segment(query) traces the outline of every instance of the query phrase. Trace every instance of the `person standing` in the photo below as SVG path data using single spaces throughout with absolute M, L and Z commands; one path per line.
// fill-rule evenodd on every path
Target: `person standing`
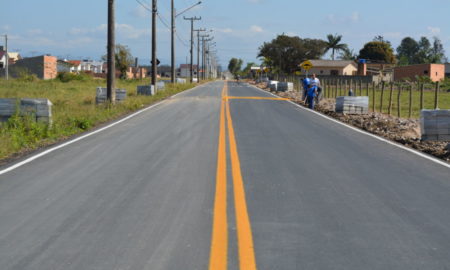
M 312 74 L 311 77 L 311 84 L 315 85 L 317 88 L 317 97 L 316 99 L 317 105 L 322 97 L 322 91 L 321 84 L 320 80 L 316 77 L 316 74 Z
M 303 91 L 303 95 L 302 97 L 304 101 L 307 97 L 307 92 L 309 88 L 310 82 L 311 82 L 310 78 L 306 77 L 302 80 Z

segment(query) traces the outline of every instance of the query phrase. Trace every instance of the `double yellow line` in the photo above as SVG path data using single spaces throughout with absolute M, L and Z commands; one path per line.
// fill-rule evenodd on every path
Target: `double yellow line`
M 245 196 L 245 190 L 241 172 L 240 163 L 232 120 L 229 105 L 227 94 L 228 90 L 226 82 L 222 92 L 222 97 L 220 113 L 220 123 L 218 149 L 217 169 L 216 176 L 216 185 L 212 237 L 209 270 L 227 270 L 228 254 L 228 237 L 227 214 L 227 169 L 226 130 L 228 127 L 228 133 L 233 184 L 235 211 L 238 243 L 239 265 L 241 270 L 257 270 L 256 264 L 251 226 L 249 218 Z

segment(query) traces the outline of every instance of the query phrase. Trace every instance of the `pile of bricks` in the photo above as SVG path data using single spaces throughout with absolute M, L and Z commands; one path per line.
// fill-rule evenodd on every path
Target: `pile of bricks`
M 342 96 L 336 98 L 336 103 L 335 110 L 337 113 L 350 114 L 366 114 L 368 113 L 369 101 L 369 97 L 365 96 L 360 96 L 356 97 L 352 96 Z
M 107 88 L 99 87 L 97 87 L 96 92 L 96 104 L 103 103 L 105 103 L 107 99 Z M 124 89 L 116 89 L 116 96 L 115 98 L 117 102 L 120 102 L 126 99 L 126 90 Z
M 17 112 L 21 116 L 30 116 L 38 122 L 52 123 L 52 103 L 47 99 L 31 99 L 27 98 L 19 99 L 9 98 L 0 99 L 0 121 L 2 122 L 6 121 Z
M 421 113 L 420 124 L 421 122 L 421 135 L 422 133 L 421 139 L 424 141 L 450 141 L 450 110 L 422 110 Z

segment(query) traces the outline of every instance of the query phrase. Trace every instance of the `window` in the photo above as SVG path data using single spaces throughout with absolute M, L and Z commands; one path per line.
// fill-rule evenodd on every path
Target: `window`
M 424 73 L 426 75 L 428 75 L 428 70 L 425 70 Z

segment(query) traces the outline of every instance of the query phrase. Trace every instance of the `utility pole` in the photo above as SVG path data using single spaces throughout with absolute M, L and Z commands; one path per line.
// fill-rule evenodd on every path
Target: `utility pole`
M 156 26 L 157 6 L 157 0 L 153 0 L 152 3 L 152 74 L 151 85 L 153 86 L 155 91 L 156 91 L 156 87 L 157 67 L 156 46 Z
M 108 0 L 108 28 L 107 61 L 107 66 L 108 70 L 107 79 L 107 99 L 111 104 L 115 104 L 115 17 L 114 0 Z
M 200 32 L 203 32 L 207 30 L 205 29 L 196 29 L 198 30 L 193 30 L 197 32 L 197 64 L 197 81 L 199 84 L 200 80 L 200 75 L 199 77 L 200 71 L 200 39 Z
M 8 47 L 8 35 L 6 34 L 4 35 L 0 35 L 3 36 L 5 39 L 5 75 L 7 81 L 9 78 L 9 64 Z
M 194 27 L 194 21 L 199 20 L 201 20 L 201 17 L 194 17 L 188 18 L 184 17 L 184 20 L 190 20 L 191 22 L 191 40 L 190 57 L 190 82 L 193 83 L 193 47 L 194 43 L 193 39 Z
M 175 57 L 175 30 L 176 32 L 175 26 L 176 12 L 174 4 L 174 0 L 171 0 L 171 82 L 175 84 L 176 76 Z

